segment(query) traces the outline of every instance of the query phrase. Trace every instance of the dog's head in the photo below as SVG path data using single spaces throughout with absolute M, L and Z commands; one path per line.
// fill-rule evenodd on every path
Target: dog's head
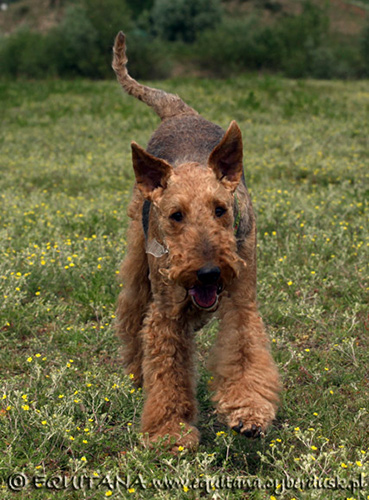
M 242 137 L 238 125 L 233 120 L 220 143 L 212 150 L 206 165 L 190 162 L 184 163 L 174 168 L 167 162 L 150 154 L 135 143 L 132 144 L 133 165 L 138 186 L 144 197 L 152 202 L 152 214 L 150 222 L 150 230 L 159 243 L 168 250 L 166 272 L 169 279 L 183 287 L 197 308 L 211 311 L 217 308 L 219 295 L 239 272 L 240 260 L 238 256 L 235 235 L 234 193 L 242 177 Z

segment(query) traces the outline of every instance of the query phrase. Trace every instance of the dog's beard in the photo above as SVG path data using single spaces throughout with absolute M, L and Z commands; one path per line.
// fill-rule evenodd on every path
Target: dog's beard
M 205 285 L 200 282 L 197 277 L 197 269 L 202 267 L 203 262 L 199 262 L 199 266 L 194 268 L 193 262 L 185 266 L 183 262 L 178 262 L 177 266 L 172 266 L 165 271 L 169 282 L 175 283 L 186 290 L 185 302 L 189 297 L 195 307 L 201 310 L 212 312 L 216 310 L 219 304 L 220 295 L 225 288 L 239 275 L 241 260 L 237 254 L 232 254 L 232 258 L 219 262 L 221 271 L 220 277 L 217 283 Z

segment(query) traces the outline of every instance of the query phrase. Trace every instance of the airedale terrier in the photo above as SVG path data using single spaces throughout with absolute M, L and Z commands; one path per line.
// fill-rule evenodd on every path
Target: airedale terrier
M 136 383 L 144 385 L 145 399 L 142 420 L 142 430 L 152 442 L 167 435 L 175 446 L 196 446 L 200 434 L 194 425 L 197 413 L 194 361 L 194 333 L 216 314 L 220 321 L 218 336 L 211 357 L 213 399 L 219 416 L 231 428 L 249 437 L 262 435 L 275 416 L 280 388 L 278 373 L 270 353 L 268 340 L 256 305 L 256 230 L 254 213 L 243 175 L 243 151 L 241 131 L 233 120 L 226 131 L 203 118 L 177 96 L 142 85 L 129 76 L 126 67 L 125 36 L 121 31 L 116 37 L 113 53 L 113 68 L 124 90 L 153 108 L 162 121 L 150 140 L 146 150 L 132 141 L 132 158 L 136 181 L 128 213 L 131 220 L 128 235 L 128 250 L 121 269 L 121 277 L 124 284 L 118 300 L 117 317 L 117 331 L 125 344 L 124 359 L 127 373 L 133 373 Z

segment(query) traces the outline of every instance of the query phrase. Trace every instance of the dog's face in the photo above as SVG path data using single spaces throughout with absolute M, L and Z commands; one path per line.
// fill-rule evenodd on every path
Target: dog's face
M 153 203 L 152 211 L 155 222 L 154 226 L 158 239 L 168 250 L 169 265 L 167 270 L 168 278 L 183 287 L 197 308 L 212 311 L 217 308 L 219 295 L 238 273 L 239 261 L 234 234 L 234 192 L 242 176 L 242 142 L 240 130 L 233 121 L 221 142 L 209 156 L 208 164 L 185 163 L 173 169 L 168 163 L 149 154 L 134 143 L 132 147 L 134 168 L 138 187 L 147 199 Z

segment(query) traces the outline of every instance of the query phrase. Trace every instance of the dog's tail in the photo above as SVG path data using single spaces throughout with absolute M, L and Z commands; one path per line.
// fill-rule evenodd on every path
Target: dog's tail
M 185 103 L 176 95 L 164 92 L 164 91 L 148 87 L 140 84 L 129 75 L 126 66 L 128 60 L 126 56 L 126 46 L 124 33 L 121 30 L 116 37 L 113 52 L 113 57 L 112 66 L 116 74 L 118 80 L 122 87 L 128 94 L 133 96 L 147 104 L 148 106 L 152 107 L 162 120 L 182 114 L 198 114 L 196 111 Z

